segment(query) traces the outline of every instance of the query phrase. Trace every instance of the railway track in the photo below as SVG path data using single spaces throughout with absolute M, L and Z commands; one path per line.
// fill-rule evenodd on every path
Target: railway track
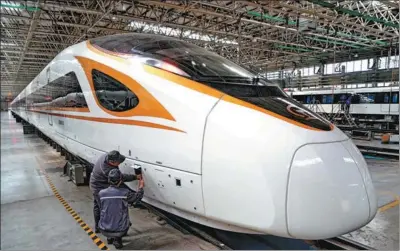
M 313 241 L 315 246 L 319 249 L 330 250 L 375 250 L 375 249 L 369 246 L 354 241 L 344 237 L 337 237 L 333 238 L 324 240 Z
M 399 159 L 399 149 L 392 149 L 386 148 L 376 147 L 361 145 L 357 145 L 358 149 L 364 154 L 368 154 L 385 157 L 395 159 Z
M 375 133 L 389 133 L 398 134 L 399 132 L 399 130 L 393 129 L 381 129 L 369 127 L 367 128 L 353 127 L 338 125 L 336 126 L 343 131 L 349 131 L 358 130 L 369 131 Z
M 288 239 L 277 237 L 270 237 L 262 235 L 249 235 L 243 234 L 246 249 L 283 249 L 281 250 L 290 249 L 296 249 L 300 250 L 303 249 L 342 250 L 376 250 L 373 248 L 368 246 L 354 241 L 344 237 L 339 237 L 323 240 L 311 241 Z M 223 241 L 214 233 L 219 230 L 210 231 L 206 229 L 209 227 L 196 227 L 196 224 L 190 223 L 185 220 L 154 207 L 146 203 L 142 202 L 140 204 L 175 228 L 185 234 L 192 234 L 216 246 L 221 250 L 245 249 L 243 247 L 235 248 L 235 244 L 225 237 Z M 288 241 L 292 243 L 282 247 L 283 243 Z M 237 241 L 238 234 L 235 234 L 234 240 Z M 251 240 L 255 241 L 253 244 Z M 233 244 L 232 248 L 230 244 Z M 306 248 L 307 244 L 309 248 Z
M 138 207 L 142 206 L 144 207 L 164 221 L 184 234 L 191 234 L 208 242 L 219 248 L 221 250 L 233 250 L 225 244 L 199 228 L 198 228 L 193 224 L 189 224 L 184 220 L 179 218 L 179 217 L 166 212 L 142 201 Z

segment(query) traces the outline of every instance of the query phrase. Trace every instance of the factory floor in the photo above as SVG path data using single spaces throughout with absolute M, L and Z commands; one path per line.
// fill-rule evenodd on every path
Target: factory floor
M 400 149 L 399 144 L 383 144 L 382 145 L 381 140 L 371 139 L 373 140 L 365 140 L 353 139 L 353 142 L 357 145 L 369 147 L 375 147 L 383 149 L 394 150 L 398 150 Z
M 1 250 L 70 250 L 81 249 L 88 250 L 115 249 L 113 245 L 107 245 L 105 237 L 100 234 L 94 234 L 92 230 L 94 226 L 92 207 L 92 196 L 87 186 L 76 186 L 66 178 L 62 176 L 65 159 L 54 149 L 34 134 L 23 135 L 22 125 L 16 122 L 9 112 L 1 112 Z M 400 170 L 398 161 L 375 159 L 367 159 L 368 164 L 378 196 L 378 202 L 380 209 L 375 218 L 367 226 L 343 236 L 377 249 L 399 250 L 399 205 L 400 185 Z M 132 224 L 128 236 L 124 238 L 125 249 L 208 249 L 215 250 L 219 248 L 191 235 L 185 235 L 169 225 L 161 225 L 156 221 L 156 216 L 143 209 L 131 209 L 130 213 Z
M 16 122 L 10 113 L 1 111 L 1 250 L 98 250 L 115 249 L 114 245 L 107 245 L 106 238 L 100 234 L 93 233 L 94 223 L 92 208 L 92 197 L 88 186 L 76 186 L 72 182 L 68 182 L 68 177 L 62 177 L 65 160 L 58 152 L 34 134 L 23 134 L 22 125 Z M 143 249 L 216 250 L 216 247 L 192 235 L 185 235 L 169 225 L 158 223 L 155 215 L 143 209 L 131 209 L 130 216 L 133 224 L 124 240 L 125 249 Z
M 400 189 L 400 172 L 399 161 L 384 159 L 370 159 L 366 159 L 368 166 L 378 198 L 378 205 L 379 209 L 376 216 L 369 224 L 362 228 L 343 236 L 379 250 L 399 250 L 399 211 Z

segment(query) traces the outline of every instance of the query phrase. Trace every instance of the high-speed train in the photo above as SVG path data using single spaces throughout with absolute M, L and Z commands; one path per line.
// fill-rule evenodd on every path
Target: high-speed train
M 291 91 L 287 91 L 293 98 L 303 103 L 307 107 L 311 106 L 314 100 L 319 102 L 327 113 L 331 113 L 331 109 L 332 103 L 337 104 L 343 96 L 346 100 L 349 95 L 353 94 L 354 96 L 350 112 L 351 114 L 370 115 L 399 115 L 399 86 L 394 86 L 392 87 L 374 87 L 368 88 L 346 89 L 337 89 L 332 92 L 332 90 L 317 90 Z
M 368 124 L 376 128 L 386 127 L 386 129 L 398 129 L 399 115 L 399 86 L 390 86 L 388 87 L 376 87 L 364 88 L 342 89 L 312 89 L 299 91 L 287 90 L 286 91 L 291 97 L 304 104 L 304 106 L 312 110 L 317 110 L 314 104 L 318 102 L 319 106 L 318 112 L 323 113 L 322 115 L 329 116 L 337 113 L 340 109 L 339 101 L 346 100 L 351 94 L 353 96 L 349 112 L 353 118 L 357 119 L 359 126 Z
M 145 183 L 145 202 L 191 221 L 215 228 L 244 233 L 267 234 L 299 239 L 320 239 L 334 237 L 357 229 L 369 223 L 377 213 L 377 198 L 365 160 L 351 140 L 336 127 L 292 99 L 275 84 L 263 80 L 232 62 L 200 47 L 173 38 L 154 35 L 129 33 L 95 38 L 69 47 L 56 56 L 30 84 L 24 89 L 12 103 L 12 111 L 30 123 L 71 153 L 92 163 L 105 151 L 118 150 L 128 158 L 120 167 L 124 172 L 134 173 L 134 166 L 142 167 Z M 131 182 L 130 186 L 136 190 L 136 182 Z

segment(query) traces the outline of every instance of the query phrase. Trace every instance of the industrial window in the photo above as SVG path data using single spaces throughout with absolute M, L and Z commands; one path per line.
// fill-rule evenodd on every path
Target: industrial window
M 137 96 L 130 90 L 124 85 L 115 79 L 108 75 L 104 73 L 94 69 L 92 72 L 94 88 L 96 93 L 97 98 L 102 106 L 108 110 L 116 112 L 121 112 L 126 111 L 132 109 L 138 105 L 139 101 Z
M 62 107 L 80 108 L 87 107 L 87 104 L 85 98 L 78 80 L 74 72 L 70 72 L 54 80 L 29 95 L 28 99 L 30 104 L 35 107 L 45 107 L 64 108 Z

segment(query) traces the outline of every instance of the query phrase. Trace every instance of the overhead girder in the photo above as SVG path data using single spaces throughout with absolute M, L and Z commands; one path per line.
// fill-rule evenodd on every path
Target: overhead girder
M 298 33 L 297 29 L 280 26 L 254 20 L 241 18 L 240 21 L 243 22 L 251 23 L 259 25 L 277 28 L 292 32 Z M 49 6 L 55 9 L 59 8 L 65 10 L 91 14 L 100 15 L 104 13 L 97 11 L 85 10 L 81 8 L 71 7 L 67 7 L 58 5 L 46 4 L 47 8 Z M 155 5 L 172 7 L 178 9 L 183 9 L 187 12 L 187 8 L 184 6 L 180 6 L 173 4 L 165 3 L 154 1 L 144 1 L 148 4 L 153 4 Z M 192 11 L 197 12 L 209 15 L 214 15 L 218 17 L 228 18 L 231 19 L 235 18 L 235 17 L 223 14 L 212 12 L 205 10 L 197 9 Z M 119 18 L 131 20 L 135 21 L 136 19 L 131 16 L 107 14 L 103 14 L 107 17 L 115 18 Z M 345 42 L 359 44 L 365 46 L 371 46 L 364 43 L 357 42 L 349 40 L 332 37 L 329 37 L 330 39 Z M 325 34 L 320 34 L 314 33 L 306 32 L 302 35 L 310 35 L 327 38 Z M 163 25 L 177 27 L 179 28 L 179 25 L 170 24 L 163 21 Z M 75 24 L 69 24 L 62 22 L 58 22 L 58 24 L 65 25 L 73 25 Z M 75 27 L 86 28 L 81 25 L 75 25 Z M 147 20 L 145 21 L 151 23 L 151 20 Z M 109 28 L 103 27 L 101 29 L 107 29 Z M 233 33 L 228 35 L 234 35 Z M 157 22 L 156 20 L 152 22 Z
M 377 54 L 379 50 L 387 54 L 390 49 L 392 54 L 398 54 L 399 28 L 391 24 L 399 24 L 399 13 L 391 10 L 400 7 L 373 3 L 379 1 L 336 1 L 334 5 L 330 5 L 333 1 L 326 0 L 238 1 L 177 1 L 127 0 L 117 1 L 107 0 L 85 1 L 33 1 L 17 0 L 16 2 L 28 8 L 1 8 L 2 43 L 1 48 L 2 75 L 9 81 L 20 74 L 21 68 L 35 77 L 55 55 L 70 45 L 89 38 L 116 33 L 137 32 L 151 33 L 177 37 L 205 48 L 246 66 L 260 71 L 277 69 L 295 64 L 307 66 L 323 61 L 327 63 L 343 61 L 352 53 L 359 51 L 359 59 Z M 311 28 L 306 29 L 302 21 L 310 22 Z M 24 77 L 23 82 L 32 80 Z M 35 61 L 35 68 L 31 68 Z

